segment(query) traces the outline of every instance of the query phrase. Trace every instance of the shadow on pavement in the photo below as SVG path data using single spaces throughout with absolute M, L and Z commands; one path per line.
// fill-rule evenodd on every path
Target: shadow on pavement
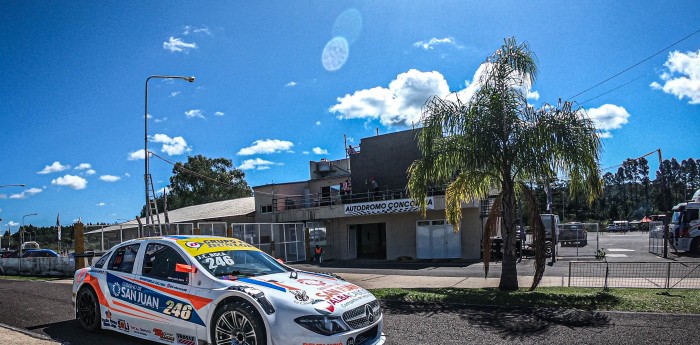
M 96 344 L 105 345 L 129 344 L 140 345 L 153 345 L 157 343 L 139 339 L 134 337 L 111 331 L 104 330 L 94 333 L 88 332 L 83 329 L 77 320 L 68 320 L 59 322 L 27 327 L 28 330 L 35 332 L 42 333 L 63 344 L 78 345 L 92 345 Z
M 394 269 L 407 270 L 420 270 L 437 267 L 468 267 L 477 263 L 479 263 L 474 261 L 456 260 L 416 260 L 398 261 L 376 260 L 352 260 L 348 261 L 334 260 L 325 261 L 319 266 L 304 262 L 296 263 L 301 265 L 305 264 L 316 267 L 325 268 L 347 268 L 370 269 L 386 269 L 390 270 Z
M 394 301 L 382 301 L 383 310 L 389 314 L 395 314 L 418 315 L 426 317 L 444 313 L 457 315 L 471 324 L 487 331 L 499 333 L 502 338 L 512 341 L 523 340 L 532 337 L 538 337 L 547 334 L 552 326 L 564 326 L 570 328 L 584 327 L 589 328 L 598 328 L 611 326 L 609 316 L 596 311 L 577 309 L 543 308 L 510 308 L 434 303 L 409 303 Z

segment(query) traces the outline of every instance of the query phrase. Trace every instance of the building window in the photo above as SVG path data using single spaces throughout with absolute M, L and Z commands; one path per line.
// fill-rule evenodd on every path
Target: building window
M 272 213 L 273 211 L 272 205 L 261 205 L 261 213 Z

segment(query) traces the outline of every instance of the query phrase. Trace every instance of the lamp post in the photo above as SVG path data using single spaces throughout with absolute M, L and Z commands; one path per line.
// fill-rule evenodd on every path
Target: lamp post
M 22 218 L 21 230 L 20 231 L 21 235 L 20 242 L 20 249 L 19 247 L 20 253 L 20 258 L 22 255 L 22 245 L 24 241 L 24 230 L 23 232 L 24 226 L 24 219 L 29 216 L 34 216 L 38 214 L 36 213 L 33 213 L 25 215 Z M 30 238 L 31 240 L 31 237 Z
M 149 177 L 150 173 L 149 168 L 148 134 L 148 83 L 152 78 L 167 79 L 180 79 L 185 80 L 191 83 L 195 81 L 195 76 L 175 76 L 153 75 L 146 78 L 145 94 L 144 130 L 145 128 L 144 136 L 144 148 L 145 172 L 144 176 L 146 207 L 146 226 L 149 224 L 151 216 L 149 192 Z
M 5 187 L 13 186 L 20 187 L 24 187 L 27 185 L 23 184 L 7 184 L 5 185 L 0 185 L 0 188 Z

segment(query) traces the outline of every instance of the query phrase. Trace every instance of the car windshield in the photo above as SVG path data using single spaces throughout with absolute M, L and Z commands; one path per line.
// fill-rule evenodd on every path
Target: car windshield
M 232 249 L 228 250 L 216 251 L 193 256 L 207 271 L 216 276 L 225 279 L 235 279 L 239 277 L 249 277 L 286 272 L 289 270 L 280 264 L 272 258 L 262 252 L 254 250 L 243 250 Z

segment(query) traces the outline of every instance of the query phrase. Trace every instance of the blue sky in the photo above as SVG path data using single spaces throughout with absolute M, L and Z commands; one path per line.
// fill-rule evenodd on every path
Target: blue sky
M 250 186 L 308 179 L 308 160 L 344 158 L 343 135 L 354 145 L 367 136 L 407 129 L 420 117 L 420 106 L 430 94 L 469 93 L 481 64 L 509 35 L 528 42 L 539 60 L 540 74 L 530 91 L 532 104 L 555 103 L 559 97 L 566 99 L 627 68 L 700 28 L 698 1 L 585 1 L 574 3 L 558 1 L 430 1 L 277 1 L 259 2 L 227 1 L 2 1 L 0 29 L 2 86 L 0 90 L 0 185 L 24 183 L 26 187 L 0 187 L 0 229 L 16 231 L 25 214 L 25 224 L 54 225 L 60 212 L 63 225 L 82 217 L 84 222 L 111 222 L 136 216 L 143 205 L 144 83 L 149 74 L 196 76 L 196 82 L 151 80 L 149 91 L 149 149 L 172 161 L 185 161 L 188 154 L 228 158 L 244 170 Z M 600 165 L 605 168 L 660 148 L 665 158 L 700 158 L 700 34 L 695 35 L 618 77 L 575 98 L 580 103 L 629 82 L 626 86 L 582 104 L 605 136 Z M 169 165 L 155 158 L 150 165 L 156 188 L 165 186 L 172 172 Z

